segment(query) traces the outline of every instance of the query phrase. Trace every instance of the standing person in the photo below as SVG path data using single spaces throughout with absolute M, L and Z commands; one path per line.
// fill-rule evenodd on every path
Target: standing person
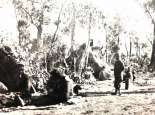
M 135 70 L 134 69 L 132 70 L 133 82 L 134 82 L 136 78 L 135 74 Z
M 131 78 L 130 69 L 129 67 L 125 69 L 125 73 L 123 77 L 123 81 L 125 84 L 125 89 L 128 90 L 129 86 L 129 79 Z
M 121 75 L 121 73 L 124 69 L 123 63 L 119 60 L 119 54 L 118 56 L 117 54 L 116 59 L 114 66 L 114 79 L 115 79 L 114 83 L 115 91 L 114 95 L 116 95 L 118 92 L 120 96 L 121 95 L 120 90 L 120 84 L 122 80 Z

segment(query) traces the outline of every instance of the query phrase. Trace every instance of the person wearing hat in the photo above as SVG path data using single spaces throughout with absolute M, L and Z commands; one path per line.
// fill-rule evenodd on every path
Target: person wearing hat
M 118 54 L 116 57 L 116 60 L 114 66 L 114 80 L 115 78 L 114 83 L 115 90 L 114 94 L 115 96 L 118 92 L 119 95 L 121 95 L 120 90 L 120 86 L 121 88 L 120 84 L 122 80 L 121 73 L 124 69 L 124 66 L 122 62 L 120 61 L 119 56 Z

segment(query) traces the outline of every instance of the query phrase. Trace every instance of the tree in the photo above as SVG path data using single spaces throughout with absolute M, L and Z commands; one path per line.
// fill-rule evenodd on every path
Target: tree
M 75 55 L 72 54 L 73 53 L 75 49 L 74 50 L 75 45 L 74 47 L 75 43 L 75 39 L 74 41 L 75 37 L 74 39 L 75 35 L 75 31 L 76 23 L 76 11 L 74 3 L 72 3 L 73 7 L 73 14 L 71 22 L 71 27 L 72 25 L 71 30 L 71 46 L 70 51 L 72 56 L 73 61 L 72 65 L 73 63 L 72 67 L 73 65 L 73 70 L 76 71 L 76 60 Z
M 107 19 L 106 18 L 108 17 L 103 17 L 105 21 L 104 21 L 103 25 L 104 24 L 103 26 L 106 32 L 106 50 L 105 48 L 106 60 L 107 62 L 111 62 L 112 58 L 113 60 L 113 55 L 115 55 L 115 53 L 118 53 L 120 47 L 120 43 L 121 39 L 120 38 L 120 34 L 122 33 L 123 29 L 123 25 L 121 24 L 121 20 L 119 14 L 118 16 L 111 18 L 113 19 L 112 22 Z M 107 52 L 109 51 L 110 53 Z M 110 59 L 107 59 L 108 58 Z
M 151 60 L 149 66 L 151 68 L 154 70 L 155 70 L 155 20 L 153 16 L 153 14 L 155 11 L 155 1 L 153 0 L 149 0 L 151 1 L 145 1 L 145 3 L 143 4 L 145 11 L 145 12 L 149 17 L 150 18 L 153 25 L 153 40 L 152 49 Z
M 19 34 L 19 46 L 22 46 L 24 49 L 24 46 L 27 45 L 25 44 L 29 42 L 29 32 L 27 30 L 27 26 L 28 26 L 27 22 L 23 20 L 19 20 L 18 22 L 18 26 L 17 26 Z
M 16 7 L 17 11 L 17 15 L 24 18 L 27 22 L 27 23 L 31 23 L 32 24 L 36 27 L 37 31 L 37 44 L 36 49 L 38 49 L 43 46 L 43 40 L 42 36 L 43 30 L 43 25 L 47 25 L 45 24 L 49 23 L 48 20 L 51 20 L 46 17 L 45 16 L 45 12 L 50 12 L 52 10 L 54 2 L 53 4 L 53 1 L 55 0 L 37 0 L 39 1 L 31 0 L 14 0 L 14 3 Z M 59 16 L 58 19 L 57 23 L 56 21 L 55 23 L 57 27 L 56 31 L 54 32 L 56 33 L 59 26 L 60 21 Z M 54 33 L 54 39 L 56 35 Z
M 129 44 L 130 42 L 129 46 L 130 50 L 129 48 L 129 57 L 133 56 L 132 55 L 132 52 L 133 42 L 135 38 L 135 33 L 134 32 L 130 32 L 129 35 L 129 42 L 130 40 Z

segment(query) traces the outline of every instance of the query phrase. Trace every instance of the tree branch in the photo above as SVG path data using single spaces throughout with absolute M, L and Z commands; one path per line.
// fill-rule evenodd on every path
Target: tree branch
M 29 17 L 31 21 L 31 23 L 37 27 L 37 23 L 36 25 L 33 20 L 31 15 L 25 8 L 21 7 L 21 8 Z
M 135 0 L 138 4 L 144 8 L 145 12 L 147 13 L 151 20 L 154 25 L 155 23 L 155 21 L 153 17 L 148 9 L 145 4 L 143 6 L 137 1 L 139 0 Z
M 59 13 L 57 21 L 58 21 L 56 29 L 53 36 L 51 44 L 52 43 L 54 43 L 57 39 L 56 34 L 57 36 L 57 32 L 59 28 L 60 22 L 60 18 L 63 7 L 63 5 L 62 5 Z
M 152 46 L 153 44 L 153 40 L 152 42 L 149 38 L 148 41 L 149 41 Z
M 126 41 L 125 39 L 125 47 L 127 55 L 127 58 L 129 54 L 128 51 Z
M 146 14 L 147 13 L 151 20 L 154 25 L 155 23 L 155 21 L 153 17 L 145 5 L 144 6 Z

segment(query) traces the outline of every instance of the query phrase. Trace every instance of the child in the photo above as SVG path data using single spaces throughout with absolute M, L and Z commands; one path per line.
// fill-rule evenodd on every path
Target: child
M 125 74 L 123 76 L 123 81 L 125 84 L 125 89 L 128 90 L 129 86 L 129 79 L 131 78 L 130 69 L 129 67 L 125 69 Z
M 132 70 L 133 82 L 134 82 L 136 78 L 135 75 L 135 70 L 134 69 Z

